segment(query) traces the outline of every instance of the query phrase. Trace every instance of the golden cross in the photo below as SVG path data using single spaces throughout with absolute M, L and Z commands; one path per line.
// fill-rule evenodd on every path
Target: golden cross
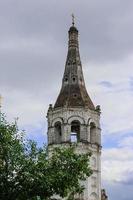
M 72 23 L 73 27 L 75 23 L 75 17 L 73 13 L 72 15 Z

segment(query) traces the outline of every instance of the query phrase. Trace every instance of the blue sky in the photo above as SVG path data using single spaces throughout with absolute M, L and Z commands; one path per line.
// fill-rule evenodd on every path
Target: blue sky
M 102 114 L 101 115 L 102 139 L 103 150 L 102 151 L 102 184 L 107 190 L 110 200 L 114 200 L 118 199 L 125 200 L 132 200 L 133 194 L 132 188 L 133 184 L 133 110 L 133 13 L 133 1 L 129 0 L 83 0 L 57 0 L 27 0 L 20 1 L 16 0 L 1 0 L 0 5 L 0 93 L 3 97 L 3 112 L 7 112 L 7 116 L 10 121 L 19 116 L 19 127 L 25 130 L 28 138 L 35 139 L 41 145 L 47 141 L 47 110 L 50 103 L 54 104 L 59 92 L 61 85 L 67 51 L 67 47 L 68 37 L 67 32 L 71 24 L 71 13 L 74 12 L 76 19 L 76 25 L 79 31 L 80 47 L 80 51 L 86 85 L 89 94 L 95 105 L 101 105 Z

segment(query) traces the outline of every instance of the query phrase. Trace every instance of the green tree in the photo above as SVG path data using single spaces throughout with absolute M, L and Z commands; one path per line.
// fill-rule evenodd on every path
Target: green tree
M 14 123 L 8 123 L 6 120 L 4 115 L 2 113 L 0 123 L 0 200 L 35 200 L 39 199 L 44 200 L 52 198 L 54 194 L 62 196 L 72 200 L 75 193 L 82 193 L 84 188 L 81 186 L 80 181 L 85 179 L 91 175 L 92 171 L 89 165 L 89 159 L 91 155 L 90 153 L 84 154 L 85 155 L 76 154 L 73 146 L 66 148 L 55 148 L 49 157 L 48 153 L 46 145 L 42 148 L 38 148 L 36 142 L 30 140 L 26 140 L 23 131 L 19 131 L 16 120 Z

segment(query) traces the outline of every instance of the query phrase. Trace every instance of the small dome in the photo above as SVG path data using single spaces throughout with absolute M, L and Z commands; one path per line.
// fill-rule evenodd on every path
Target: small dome
M 78 32 L 77 28 L 75 26 L 71 26 L 69 30 L 69 34 L 71 32 Z

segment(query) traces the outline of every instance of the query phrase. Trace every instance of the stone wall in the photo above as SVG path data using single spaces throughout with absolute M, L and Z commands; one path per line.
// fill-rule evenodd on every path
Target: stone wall
M 71 125 L 73 121 L 77 122 L 77 120 L 80 124 L 80 139 L 76 144 L 76 152 L 82 154 L 87 152 L 90 151 L 92 152 L 92 156 L 90 162 L 93 172 L 92 176 L 82 183 L 83 184 L 85 185 L 85 190 L 83 196 L 82 194 L 82 199 L 85 200 L 101 200 L 101 131 L 100 124 L 99 119 L 100 121 L 100 116 L 99 112 L 96 111 L 83 108 L 63 108 L 57 109 L 50 107 L 47 117 L 48 119 L 48 137 L 49 149 L 50 151 L 57 146 L 63 146 L 61 147 L 69 146 L 71 143 L 71 137 L 70 139 L 71 131 Z M 56 122 L 61 124 L 61 133 L 60 138 L 59 140 L 59 136 L 56 132 L 55 126 Z M 92 131 L 91 128 L 92 123 L 94 125 L 94 129 Z M 93 136 L 90 135 L 93 134 Z

